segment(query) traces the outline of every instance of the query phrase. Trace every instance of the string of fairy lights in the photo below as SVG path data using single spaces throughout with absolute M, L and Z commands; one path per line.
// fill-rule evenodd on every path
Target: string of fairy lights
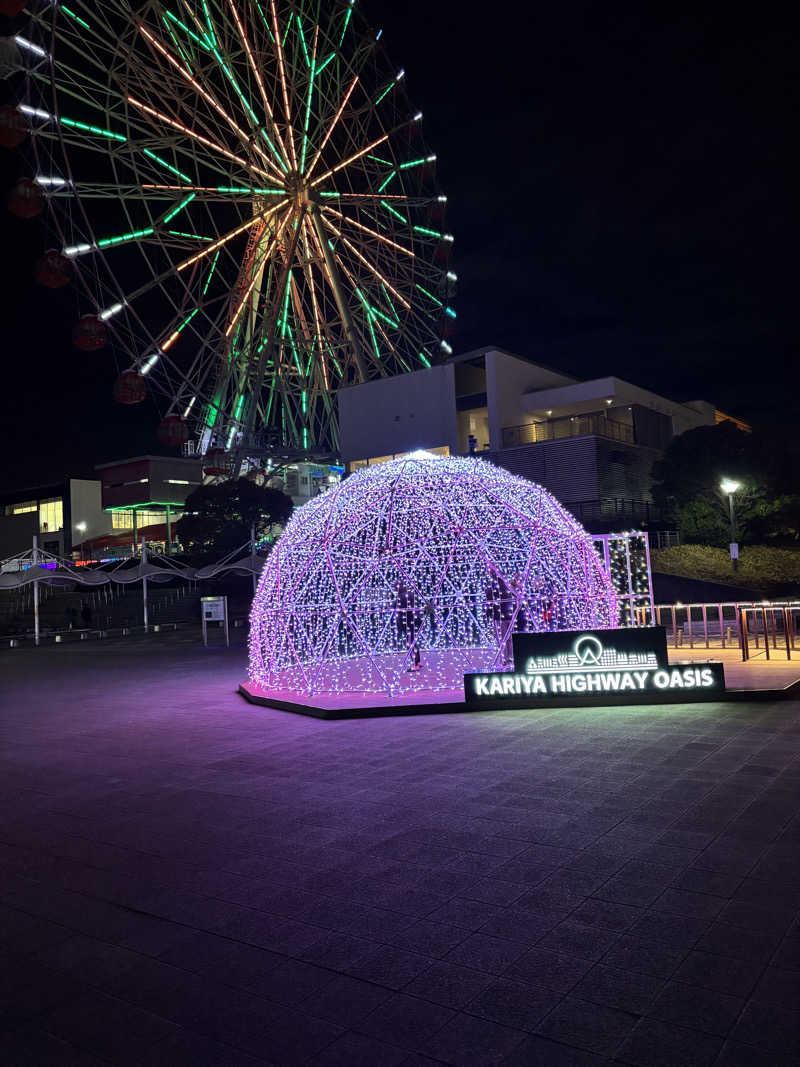
M 653 611 L 652 588 L 648 536 L 643 530 L 608 534 L 594 539 L 596 548 L 610 576 L 618 598 L 619 613 L 618 624 L 622 626 L 653 624 Z
M 308 694 L 358 692 L 396 694 L 411 690 L 458 690 L 466 671 L 505 669 L 511 661 L 511 632 L 615 627 L 618 597 L 587 531 L 543 488 L 476 458 L 443 458 L 422 452 L 407 457 L 358 471 L 336 487 L 297 510 L 267 560 L 251 609 L 250 676 L 262 688 Z

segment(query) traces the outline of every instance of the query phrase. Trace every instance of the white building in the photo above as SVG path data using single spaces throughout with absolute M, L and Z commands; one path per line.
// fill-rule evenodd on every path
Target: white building
M 652 516 L 651 467 L 674 435 L 728 418 L 707 401 L 679 403 L 612 376 L 582 381 L 490 346 L 448 359 L 447 363 L 405 375 L 373 381 L 339 391 L 342 458 L 349 470 L 421 448 L 455 455 L 478 451 L 507 469 L 543 485 L 586 522 L 626 515 L 639 520 Z

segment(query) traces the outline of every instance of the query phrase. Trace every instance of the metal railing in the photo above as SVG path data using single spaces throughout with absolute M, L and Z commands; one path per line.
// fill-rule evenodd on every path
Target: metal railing
M 631 425 L 613 420 L 600 413 L 506 427 L 502 429 L 503 447 L 508 447 L 556 440 L 583 435 L 595 435 L 626 443 L 634 444 L 634 431 Z
M 669 644 L 674 648 L 735 648 L 741 651 L 743 662 L 761 654 L 767 659 L 784 657 L 788 660 L 798 653 L 798 635 L 800 631 L 800 601 L 756 601 L 684 604 L 680 603 L 655 605 L 656 624 L 665 627 Z

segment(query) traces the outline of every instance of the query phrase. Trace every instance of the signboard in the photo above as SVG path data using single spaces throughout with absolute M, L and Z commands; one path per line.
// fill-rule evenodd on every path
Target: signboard
M 222 623 L 224 629 L 226 646 L 229 646 L 229 634 L 227 604 L 227 596 L 209 596 L 201 598 L 201 616 L 204 645 L 208 645 L 208 623 Z
M 658 694 L 676 701 L 695 698 L 698 693 L 722 693 L 725 689 L 723 666 L 719 663 L 669 665 L 665 631 L 661 626 L 604 630 L 568 631 L 513 635 L 514 670 L 509 672 L 465 674 L 465 696 L 468 704 L 518 702 L 528 699 L 542 701 L 580 698 L 594 704 L 613 704 L 639 694 Z
M 225 615 L 225 597 L 201 597 L 203 617 L 206 621 L 224 621 Z

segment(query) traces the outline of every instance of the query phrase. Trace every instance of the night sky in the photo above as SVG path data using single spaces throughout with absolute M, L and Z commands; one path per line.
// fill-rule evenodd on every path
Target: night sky
M 438 156 L 439 180 L 449 199 L 448 227 L 456 237 L 454 267 L 459 274 L 458 327 L 451 342 L 457 352 L 493 343 L 578 377 L 616 375 L 678 399 L 706 399 L 755 423 L 798 423 L 795 192 L 789 189 L 789 161 L 798 110 L 796 69 L 797 27 L 714 4 L 714 12 L 661 16 L 648 5 L 625 16 L 601 4 L 482 4 L 471 17 L 464 4 L 414 0 L 400 4 L 363 0 L 397 67 L 404 66 L 413 103 L 424 112 L 426 138 Z M 88 355 L 73 350 L 68 336 L 78 313 L 75 292 L 40 290 L 32 280 L 33 265 L 44 244 L 41 223 L 18 221 L 2 212 L 0 235 L 8 276 L 0 291 L 3 367 L 0 407 L 6 450 L 4 487 L 42 483 L 65 474 L 88 475 L 95 462 L 156 450 L 154 409 L 115 406 L 109 391 L 117 371 L 110 350 Z M 23 156 L 0 149 L 3 188 L 26 171 Z

